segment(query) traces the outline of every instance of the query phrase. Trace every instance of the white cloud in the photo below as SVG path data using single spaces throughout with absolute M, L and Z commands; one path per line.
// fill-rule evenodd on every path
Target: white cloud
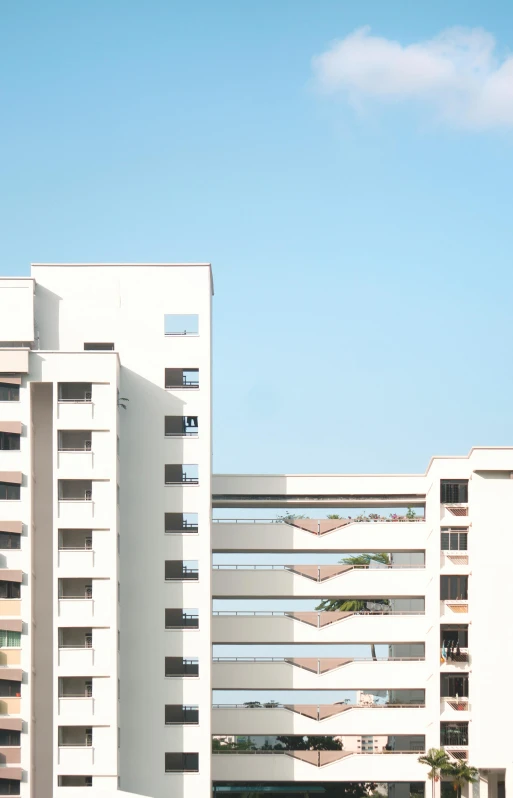
M 356 106 L 366 101 L 375 100 L 385 103 L 417 100 L 428 104 L 445 120 L 462 127 L 481 129 L 513 127 L 513 56 L 499 61 L 495 55 L 496 42 L 491 34 L 481 29 L 450 28 L 433 39 L 404 46 L 398 42 L 371 35 L 369 28 L 361 28 L 331 46 L 328 50 L 313 59 L 313 68 L 317 86 L 327 93 L 342 93 Z

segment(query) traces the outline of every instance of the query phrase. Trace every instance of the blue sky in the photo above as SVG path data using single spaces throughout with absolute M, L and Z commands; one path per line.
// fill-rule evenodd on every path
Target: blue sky
M 513 48 L 513 10 L 508 2 L 468 0 L 417 2 L 393 0 L 261 0 L 253 2 L 91 0 L 87 4 L 4 0 L 0 17 L 0 273 L 27 274 L 30 261 L 212 261 L 215 281 L 214 365 L 215 371 L 214 441 L 216 471 L 364 472 L 425 470 L 431 454 L 466 454 L 472 445 L 512 445 L 511 400 L 513 385 L 511 352 L 513 115 L 509 92 L 513 82 L 507 60 Z M 488 32 L 452 36 L 449 48 L 435 37 L 456 26 Z M 478 68 L 461 56 L 461 46 L 477 54 Z

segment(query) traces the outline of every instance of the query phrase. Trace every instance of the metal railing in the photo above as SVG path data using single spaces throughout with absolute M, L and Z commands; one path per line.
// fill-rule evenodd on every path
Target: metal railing
M 289 657 L 213 657 L 212 662 L 243 662 L 274 663 L 276 662 L 297 664 L 294 661 L 294 656 Z M 425 657 L 347 657 L 341 656 L 340 659 L 348 659 L 352 662 L 376 662 L 425 661 Z M 323 662 L 323 658 L 317 658 L 318 665 Z M 303 667 L 299 662 L 297 667 Z
M 304 610 L 276 611 L 213 611 L 213 616 L 270 616 L 293 617 L 297 614 L 301 614 L 307 612 L 315 612 Z M 358 616 L 383 615 L 405 616 L 406 615 L 425 615 L 425 610 L 397 611 L 392 610 L 380 611 L 367 611 L 355 611 L 347 614 Z M 332 614 L 327 611 L 326 615 Z M 324 614 L 319 612 L 319 615 Z
M 339 702 L 338 704 L 322 705 L 315 704 L 302 706 L 310 707 L 318 712 L 325 707 L 332 707 L 337 706 L 351 708 L 378 709 L 403 708 L 425 708 L 425 703 L 418 703 L 394 704 L 390 703 L 378 704 L 366 704 L 362 703 L 358 704 Z M 258 705 L 258 702 L 248 702 L 253 705 L 243 704 L 213 704 L 212 709 L 289 709 L 295 705 L 293 703 L 287 704 L 280 703 L 266 704 L 265 703 Z M 298 710 L 296 714 L 306 714 Z
M 211 566 L 215 570 L 285 570 L 292 571 L 296 568 L 305 567 L 317 567 L 318 569 L 322 567 L 314 564 L 281 565 L 251 564 L 219 564 Z M 370 570 L 375 571 L 393 569 L 401 570 L 402 569 L 410 569 L 425 570 L 425 564 L 397 564 L 393 563 L 387 564 L 380 564 L 378 568 L 367 564 L 362 564 L 352 565 L 351 563 L 341 564 L 348 566 L 342 571 L 346 573 L 350 570 Z M 335 567 L 338 563 L 331 564 L 327 563 L 327 566 Z M 334 577 L 341 574 L 333 574 Z
M 257 524 L 285 524 L 288 526 L 296 526 L 292 521 L 288 521 L 284 518 L 273 518 L 269 519 L 259 518 L 254 519 L 246 518 L 214 518 L 211 523 Z M 425 517 L 411 518 L 405 518 L 401 517 L 393 519 L 384 517 L 379 519 L 362 519 L 352 518 L 348 519 L 344 518 L 339 519 L 341 522 L 341 526 L 348 526 L 355 523 L 406 523 L 425 522 Z M 329 519 L 303 519 L 306 520 L 331 520 Z
M 293 749 L 286 750 L 282 749 L 252 749 L 240 750 L 227 748 L 225 749 L 217 749 L 212 751 L 213 755 L 219 754 L 226 755 L 285 755 L 294 756 L 295 753 L 307 753 L 303 748 L 296 751 Z M 369 755 L 387 755 L 391 754 L 398 755 L 413 755 L 417 756 L 425 752 L 425 748 L 412 749 L 406 750 L 388 750 L 384 748 L 379 751 L 345 751 L 341 749 L 339 753 L 352 756 Z M 326 751 L 317 751 L 318 757 L 320 763 L 320 755 L 324 753 L 336 753 L 337 750 L 328 752 Z

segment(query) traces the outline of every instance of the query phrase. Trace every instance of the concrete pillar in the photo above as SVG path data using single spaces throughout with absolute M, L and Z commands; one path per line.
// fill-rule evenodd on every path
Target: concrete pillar
M 488 771 L 480 770 L 479 773 L 479 782 L 480 798 L 489 798 L 488 779 Z
M 506 798 L 513 798 L 513 762 L 506 767 L 505 776 L 505 788 Z

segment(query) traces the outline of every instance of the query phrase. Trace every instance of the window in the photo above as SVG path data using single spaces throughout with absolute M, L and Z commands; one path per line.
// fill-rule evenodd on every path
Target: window
M 0 630 L 0 648 L 9 647 L 17 648 L 21 647 L 21 633 L 19 632 L 4 630 Z
M 196 658 L 189 658 L 187 659 L 180 657 L 169 656 L 165 658 L 165 677 L 188 676 L 199 676 L 199 660 Z
M 199 368 L 165 368 L 165 389 L 195 389 L 199 388 Z
M 5 549 L 20 549 L 21 545 L 21 536 L 18 534 L 13 534 L 4 532 L 0 532 L 0 550 Z
M 20 796 L 20 781 L 12 779 L 6 779 L 0 778 L 0 795 L 5 795 Z
M 464 575 L 452 575 L 450 576 L 440 576 L 440 596 L 441 600 L 468 600 L 468 576 Z
M 4 432 L 0 431 L 0 450 L 20 450 L 20 441 L 21 437 L 19 434 L 13 433 Z
M 165 705 L 165 725 L 183 725 L 198 724 L 199 720 L 199 713 L 198 706 L 169 705 Z
M 469 694 L 469 678 L 468 674 L 455 674 L 445 673 L 441 675 L 440 693 L 441 697 L 463 697 L 468 698 Z
M 165 563 L 165 581 L 197 581 L 199 577 L 198 566 L 198 561 L 166 560 Z
M 441 551 L 451 551 L 453 550 L 467 551 L 468 537 L 468 528 L 457 529 L 447 528 L 442 528 L 441 533 Z
M 20 731 L 8 730 L 1 729 L 0 732 L 0 746 L 20 746 Z
M 88 776 L 76 775 L 68 776 L 64 775 L 62 776 L 58 776 L 58 786 L 67 787 L 92 787 L 92 776 Z
M 164 319 L 164 331 L 166 336 L 197 335 L 199 330 L 199 319 L 198 314 L 165 314 Z
M 92 402 L 92 383 L 77 383 L 58 383 L 58 400 L 61 402 Z
M 108 343 L 103 342 L 99 343 L 84 343 L 84 351 L 114 351 L 114 343 Z
M 165 629 L 199 628 L 199 617 L 197 609 L 167 608 L 169 609 L 165 609 Z
M 165 464 L 165 485 L 178 484 L 199 484 L 198 464 Z
M 468 648 L 468 625 L 452 625 L 450 626 L 442 626 L 441 629 L 440 638 L 441 646 L 447 649 L 453 649 L 458 647 L 463 648 Z
M 4 679 L 0 679 L 0 697 L 19 697 L 21 694 L 21 682 L 17 681 L 13 681 Z
M 441 496 L 440 500 L 442 504 L 463 503 L 468 503 L 468 480 L 441 480 Z
M 4 382 L 0 376 L 0 402 L 15 401 L 19 401 L 20 397 L 20 384 L 10 384 L 8 381 Z
M 173 513 L 165 513 L 165 533 L 198 533 L 198 513 Z
M 188 436 L 194 436 L 198 435 L 198 416 L 165 416 L 165 435 L 168 437 L 173 436 L 177 437 Z
M 463 746 L 468 745 L 468 722 L 441 722 L 441 746 Z
M 20 485 L 11 483 L 0 482 L 0 501 L 20 500 Z
M 171 753 L 165 752 L 165 772 L 197 772 L 199 769 L 199 754 L 182 752 Z
M 20 583 L 11 581 L 1 580 L 0 583 L 0 599 L 20 599 Z

